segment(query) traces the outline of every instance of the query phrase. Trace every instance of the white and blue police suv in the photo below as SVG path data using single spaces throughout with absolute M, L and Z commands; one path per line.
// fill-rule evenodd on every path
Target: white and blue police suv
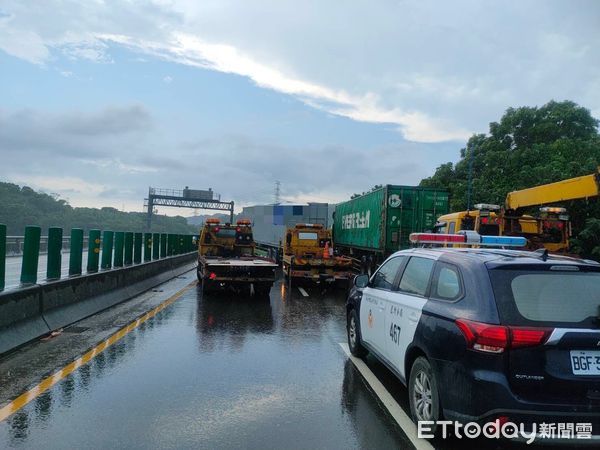
M 354 356 L 364 357 L 368 352 L 390 369 L 408 389 L 410 409 L 414 422 L 447 420 L 485 424 L 494 421 L 520 423 L 531 426 L 545 421 L 583 423 L 593 430 L 592 438 L 600 434 L 600 266 L 597 262 L 528 251 L 486 248 L 485 245 L 524 246 L 520 238 L 475 235 L 480 244 L 475 248 L 415 248 L 398 252 L 389 257 L 370 278 L 366 275 L 357 276 L 347 302 L 347 330 L 349 347 Z M 446 240 L 455 244 L 467 241 L 466 235 L 441 235 L 420 233 L 411 236 L 411 241 L 431 244 Z

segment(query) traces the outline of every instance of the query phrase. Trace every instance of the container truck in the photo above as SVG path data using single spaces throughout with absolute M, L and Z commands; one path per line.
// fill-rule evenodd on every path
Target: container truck
M 396 185 L 386 185 L 380 188 L 337 205 L 333 216 L 333 241 L 339 253 L 359 259 L 363 270 L 368 271 L 372 270 L 388 256 L 398 250 L 410 247 L 409 235 L 414 232 L 421 232 L 433 230 L 437 217 L 448 212 L 449 204 L 449 193 L 445 190 L 441 189 Z

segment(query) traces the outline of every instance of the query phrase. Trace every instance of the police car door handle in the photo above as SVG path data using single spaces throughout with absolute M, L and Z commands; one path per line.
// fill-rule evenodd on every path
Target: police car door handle
M 417 314 L 413 312 L 409 316 L 409 320 L 413 322 L 418 322 L 419 319 Z

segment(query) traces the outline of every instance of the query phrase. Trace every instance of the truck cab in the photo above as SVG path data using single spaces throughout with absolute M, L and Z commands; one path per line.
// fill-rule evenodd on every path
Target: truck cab
M 298 224 L 286 230 L 283 251 L 283 271 L 285 276 L 297 279 L 302 279 L 317 282 L 348 282 L 352 277 L 352 260 L 347 257 L 334 255 L 331 230 L 320 224 Z

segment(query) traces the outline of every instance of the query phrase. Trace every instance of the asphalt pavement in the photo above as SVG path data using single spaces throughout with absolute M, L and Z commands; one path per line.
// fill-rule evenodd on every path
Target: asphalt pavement
M 369 388 L 338 344 L 345 341 L 344 293 L 305 288 L 306 296 L 293 287 L 291 294 L 280 282 L 273 288 L 269 298 L 241 298 L 234 295 L 204 297 L 193 281 L 193 271 L 183 278 L 170 283 L 187 290 L 168 306 L 63 378 L 47 390 L 0 423 L 0 448 L 325 448 L 410 448 L 412 444 Z M 47 377 L 51 376 L 142 313 L 172 296 L 174 289 L 167 284 L 131 312 L 124 305 L 81 322 L 52 339 L 30 345 L 0 361 L 0 406 L 6 404 Z
M 479 443 L 448 441 L 431 443 L 415 438 L 416 429 L 408 417 L 407 391 L 384 366 L 368 356 L 365 361 L 350 358 L 345 347 L 345 292 L 310 286 L 288 288 L 279 280 L 266 298 L 247 298 L 234 295 L 204 296 L 196 284 L 193 270 L 138 297 L 78 323 L 49 338 L 30 344 L 0 360 L 0 448 L 64 449 L 75 448 L 337 449 L 442 448 L 505 448 L 506 442 Z

